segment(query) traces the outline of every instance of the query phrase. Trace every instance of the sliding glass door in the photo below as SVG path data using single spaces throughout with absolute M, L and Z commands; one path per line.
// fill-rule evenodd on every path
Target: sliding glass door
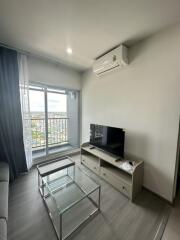
M 47 92 L 47 103 L 48 123 L 48 153 L 51 153 L 58 152 L 60 148 L 65 150 L 67 146 L 68 142 L 68 127 L 67 106 L 67 95 L 65 91 L 54 91 L 50 88 Z
M 45 99 L 44 88 L 38 87 L 32 86 L 34 87 L 30 87 L 29 95 L 30 99 L 30 105 L 31 119 L 31 123 L 32 143 L 32 152 L 37 154 L 34 156 L 37 157 L 41 157 L 46 155 L 46 133 L 45 114 Z
M 38 86 L 32 85 L 30 88 L 30 109 L 31 113 L 32 133 L 33 158 L 37 158 L 64 151 L 79 147 L 79 92 L 77 91 L 57 89 L 55 88 L 50 88 L 46 86 Z

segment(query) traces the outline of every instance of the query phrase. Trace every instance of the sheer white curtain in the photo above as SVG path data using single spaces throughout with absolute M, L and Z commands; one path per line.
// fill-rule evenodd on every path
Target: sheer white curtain
M 29 80 L 28 71 L 27 58 L 26 56 L 22 54 L 18 54 L 19 77 L 20 92 L 21 108 L 22 115 L 23 129 L 23 134 L 25 151 L 27 166 L 29 170 L 32 166 L 32 145 L 31 126 L 31 117 L 30 113 L 29 96 Z

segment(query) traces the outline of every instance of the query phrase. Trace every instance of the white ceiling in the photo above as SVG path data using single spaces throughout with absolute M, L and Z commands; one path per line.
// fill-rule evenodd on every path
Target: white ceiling
M 11 46 L 62 62 L 75 68 L 80 70 L 84 70 L 90 66 L 95 58 L 115 46 L 124 42 L 130 45 L 180 20 L 180 0 L 0 0 L 0 42 L 4 43 Z M 68 46 L 72 47 L 74 53 L 70 56 L 67 55 L 66 50 Z

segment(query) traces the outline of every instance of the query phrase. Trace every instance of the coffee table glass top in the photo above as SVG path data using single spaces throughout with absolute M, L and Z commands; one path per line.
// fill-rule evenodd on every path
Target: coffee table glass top
M 58 171 L 59 170 L 70 167 L 71 166 L 75 165 L 74 161 L 69 157 L 64 157 L 66 158 L 63 158 L 59 160 L 54 160 L 47 163 L 42 164 L 38 165 L 38 169 L 39 173 L 42 177 L 45 176 L 46 176 Z
M 52 197 L 57 209 L 59 213 L 63 213 L 64 212 L 98 189 L 99 185 L 93 180 L 77 166 L 71 166 L 67 168 L 56 172 L 42 178 L 45 188 L 46 193 L 48 194 Z

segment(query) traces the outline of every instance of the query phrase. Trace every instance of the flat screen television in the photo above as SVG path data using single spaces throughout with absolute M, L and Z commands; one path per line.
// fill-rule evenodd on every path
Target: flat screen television
M 115 155 L 123 158 L 124 156 L 124 149 L 125 133 L 123 129 L 119 128 L 105 126 L 94 124 L 90 124 L 90 145 L 92 145 L 103 150 Z

